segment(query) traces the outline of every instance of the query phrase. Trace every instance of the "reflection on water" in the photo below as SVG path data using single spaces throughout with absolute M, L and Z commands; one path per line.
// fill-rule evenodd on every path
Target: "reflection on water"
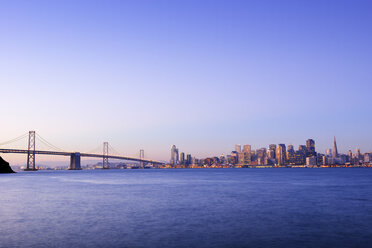
M 137 170 L 55 171 L 23 172 L 12 175 L 0 175 L 0 247 L 372 247 L 372 169 L 363 168 L 353 169 L 211 169 Z

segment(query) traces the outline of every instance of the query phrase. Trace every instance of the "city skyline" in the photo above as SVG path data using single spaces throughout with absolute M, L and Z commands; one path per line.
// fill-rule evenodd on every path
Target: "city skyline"
M 369 100 L 372 90 L 370 67 L 372 55 L 370 26 L 372 3 L 368 1 L 282 1 L 216 1 L 164 1 L 157 3 L 150 1 L 113 1 L 107 4 L 100 1 L 52 1 L 3 1 L 0 10 L 0 30 L 2 34 L 0 41 L 0 73 L 2 114 L 3 118 L 0 142 L 11 139 L 29 130 L 35 130 L 63 149 L 88 151 L 107 140 L 125 155 L 137 156 L 140 149 L 145 149 L 145 156 L 160 160 L 169 161 L 169 148 L 173 143 L 197 157 L 206 157 L 226 152 L 237 143 L 251 143 L 257 149 L 268 144 L 292 144 L 296 147 L 309 137 L 317 141 L 317 148 L 323 152 L 327 149 L 333 136 L 337 137 L 338 151 L 344 153 L 357 147 L 366 152 L 372 151 L 371 117 Z M 24 161 L 24 157 L 10 156 L 11 161 L 18 163 Z M 40 157 L 41 162 L 52 159 Z
M 305 145 L 300 144 L 296 150 L 292 144 L 270 144 L 264 147 L 253 149 L 251 144 L 235 144 L 234 149 L 229 153 L 211 156 L 204 158 L 198 158 L 188 153 L 186 161 L 184 158 L 185 153 L 180 151 L 175 145 L 172 145 L 171 150 L 169 165 L 174 167 L 181 166 L 191 167 L 196 166 L 211 166 L 212 164 L 220 166 L 224 165 L 229 166 L 261 166 L 297 166 L 301 165 L 316 166 L 343 165 L 352 165 L 359 166 L 364 164 L 370 167 L 372 159 L 372 152 L 361 152 L 359 148 L 355 148 L 355 150 L 348 150 L 347 153 L 339 153 L 337 147 L 336 138 L 334 135 L 332 147 L 327 149 L 323 152 L 318 151 L 316 148 L 316 142 L 312 139 L 307 139 Z

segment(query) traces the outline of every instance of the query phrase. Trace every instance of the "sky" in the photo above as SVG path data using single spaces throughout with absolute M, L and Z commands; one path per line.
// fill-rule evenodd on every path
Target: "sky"
M 372 1 L 354 0 L 254 1 L 220 0 L 134 1 L 37 1 L 0 0 L 0 88 L 1 120 L 0 143 L 34 130 L 51 143 L 67 151 L 89 151 L 106 141 L 120 153 L 130 156 L 138 156 L 140 149 L 145 149 L 145 158 L 169 160 L 171 145 L 175 144 L 180 150 L 199 158 L 230 153 L 235 144 L 251 144 L 253 149 L 280 143 L 291 144 L 296 147 L 310 138 L 315 140 L 318 153 L 332 146 L 333 136 L 337 139 L 339 151 L 360 148 L 362 152 L 372 151 L 371 108 L 372 86 Z M 25 162 L 25 156 L 3 155 L 14 163 Z M 14 147 L 26 148 L 27 144 L 25 140 Z

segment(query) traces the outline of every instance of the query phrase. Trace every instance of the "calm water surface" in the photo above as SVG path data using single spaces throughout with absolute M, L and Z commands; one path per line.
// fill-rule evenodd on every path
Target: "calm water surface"
M 365 168 L 351 169 L 202 169 L 134 170 L 58 171 L 21 172 L 14 175 L 0 175 L 0 247 L 372 247 L 372 169 Z

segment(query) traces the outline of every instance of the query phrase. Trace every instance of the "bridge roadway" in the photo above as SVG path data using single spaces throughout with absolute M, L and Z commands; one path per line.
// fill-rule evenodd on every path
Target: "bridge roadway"
M 81 169 L 80 161 L 80 157 L 105 158 L 124 160 L 139 162 L 142 162 L 156 164 L 163 164 L 162 162 L 151 160 L 136 158 L 123 156 L 111 155 L 104 156 L 103 154 L 79 153 L 81 152 L 69 152 L 49 151 L 45 151 L 39 150 L 31 151 L 19 149 L 0 149 L 0 153 L 4 153 L 25 154 L 32 153 L 42 155 L 53 155 L 66 156 L 70 156 L 70 169 Z

